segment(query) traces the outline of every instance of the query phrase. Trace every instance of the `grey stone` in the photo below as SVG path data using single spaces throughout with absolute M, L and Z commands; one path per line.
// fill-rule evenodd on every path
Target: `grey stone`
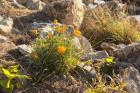
M 134 67 L 133 66 L 131 63 L 123 62 L 116 62 L 116 64 L 114 64 L 114 69 L 119 72 L 123 69 L 130 67 Z
M 135 16 L 130 16 L 136 19 L 136 21 L 140 22 L 140 15 L 133 15 Z
M 16 0 L 18 3 L 24 5 L 22 4 L 26 4 L 28 0 Z
M 121 48 L 125 48 L 127 46 L 124 44 L 120 44 L 116 46 L 120 49 Z
M 13 27 L 13 19 L 11 18 L 5 18 L 1 16 L 0 17 L 0 32 L 5 33 L 11 32 Z
M 114 56 L 120 59 L 128 59 L 128 58 L 133 56 L 131 55 L 133 55 L 140 51 L 140 43 L 134 43 L 130 44 L 122 48 L 115 50 L 114 51 Z
M 4 42 L 8 41 L 8 38 L 1 35 L 0 36 L 0 43 L 4 43 Z
M 140 71 L 140 57 L 134 59 L 137 61 L 134 62 L 134 66 Z
M 80 76 L 89 80 L 90 80 L 96 77 L 96 71 L 90 66 L 85 65 L 84 63 L 80 63 L 77 68 L 77 71 Z
M 28 0 L 13 0 L 13 6 L 17 8 L 26 8 L 21 4 L 23 4 Z
M 75 36 L 72 40 L 74 46 L 76 50 L 80 50 L 82 46 L 81 45 L 79 39 L 76 37 Z
M 22 45 L 17 46 L 18 51 L 22 53 L 23 55 L 27 55 L 31 53 L 32 53 L 33 49 L 31 46 L 28 46 L 24 44 Z
M 140 93 L 140 87 L 139 89 L 140 85 L 140 74 L 138 70 L 136 68 L 132 67 L 128 67 L 128 68 L 122 70 L 127 72 L 127 75 L 123 74 L 120 74 L 122 78 L 123 78 L 125 83 L 127 84 L 125 88 L 126 89 L 128 93 Z
M 43 8 L 44 8 L 46 4 L 40 0 L 28 0 L 26 4 L 26 7 L 33 10 L 43 10 Z
M 140 43 L 133 43 L 133 45 L 137 51 L 140 51 Z
M 126 46 L 125 48 L 122 48 L 122 50 L 124 54 L 124 55 L 127 59 L 129 55 L 130 56 L 133 52 L 134 54 L 134 47 L 132 46 L 128 46 L 130 45 Z
M 86 37 L 82 36 L 79 38 L 79 39 L 81 46 L 82 49 L 84 53 L 85 54 L 93 52 L 93 50 L 91 44 Z
M 97 5 L 104 4 L 105 4 L 105 1 L 103 0 L 94 0 L 94 3 L 99 4 Z
M 109 55 L 106 51 L 107 50 L 101 50 L 103 51 L 99 51 L 87 54 L 88 58 L 92 59 L 93 61 L 97 60 L 101 60 L 110 56 Z

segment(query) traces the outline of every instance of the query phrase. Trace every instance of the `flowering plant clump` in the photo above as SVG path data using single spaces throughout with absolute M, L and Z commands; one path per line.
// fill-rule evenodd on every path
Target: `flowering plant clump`
M 64 26 L 57 25 L 56 26 L 57 22 L 56 20 L 54 23 L 54 33 L 47 33 L 45 37 L 43 38 L 37 38 L 34 44 L 33 43 L 34 50 L 31 54 L 31 57 L 34 63 L 41 67 L 41 69 L 46 69 L 50 72 L 54 72 L 63 74 L 68 72 L 70 70 L 74 69 L 79 62 L 78 60 L 77 51 L 76 53 L 73 45 L 72 40 L 74 36 L 79 36 L 78 37 L 82 34 L 78 34 L 81 32 L 79 31 L 77 35 L 76 35 L 73 33 L 68 33 L 68 27 L 64 25 Z

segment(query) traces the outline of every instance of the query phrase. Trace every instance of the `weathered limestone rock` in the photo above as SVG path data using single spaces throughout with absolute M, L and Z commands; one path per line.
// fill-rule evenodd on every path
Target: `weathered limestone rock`
M 1 16 L 0 17 L 0 32 L 4 33 L 11 32 L 11 31 L 13 27 L 13 19 L 11 18 L 5 18 Z
M 4 43 L 4 42 L 8 41 L 8 38 L 1 35 L 0 36 L 0 43 Z
M 24 44 L 22 45 L 17 46 L 18 51 L 22 53 L 23 55 L 27 55 L 31 53 L 32 53 L 33 49 L 31 46 L 28 46 Z
M 44 8 L 45 4 L 45 3 L 39 0 L 28 0 L 26 4 L 26 7 L 33 10 L 42 10 Z
M 121 60 L 125 60 L 131 58 L 129 57 L 134 57 L 134 55 L 138 53 L 140 50 L 140 43 L 139 42 L 135 42 L 137 43 L 133 43 L 128 45 L 117 45 L 117 46 L 113 48 L 111 45 L 109 47 L 108 45 L 103 47 L 107 47 L 104 49 L 108 51 L 109 50 L 112 52 L 113 56 L 114 56 L 119 59 Z
M 100 51 L 94 52 L 93 53 L 89 53 L 88 55 L 93 61 L 100 60 L 104 59 L 105 58 L 109 57 L 109 54 L 104 50 Z
M 84 3 L 87 5 L 91 3 L 93 4 L 95 0 L 83 0 L 83 4 Z
M 56 1 L 58 0 L 40 0 L 46 3 L 50 3 L 51 2 Z
M 27 3 L 28 0 L 16 0 L 18 3 L 23 5 Z
M 127 73 L 127 75 L 122 74 L 121 77 L 124 78 L 124 82 L 128 85 L 126 85 L 125 90 L 129 93 L 140 93 L 140 87 L 139 89 L 140 85 L 140 74 L 138 70 L 136 68 L 132 67 L 127 67 L 129 68 L 124 69 Z
M 96 71 L 90 66 L 85 65 L 84 63 L 80 63 L 77 68 L 78 73 L 79 71 L 80 76 L 85 78 L 89 80 L 90 80 L 96 77 Z
M 79 28 L 83 20 L 84 16 L 84 9 L 83 5 L 82 0 L 58 0 L 60 1 L 55 1 L 51 3 L 44 8 L 44 13 L 46 13 L 46 15 L 50 17 L 52 20 L 57 19 L 62 23 L 66 24 L 67 25 L 74 25 Z
M 92 48 L 91 44 L 87 38 L 83 36 L 82 35 L 79 39 L 80 43 L 82 47 L 83 51 L 85 54 L 93 52 L 93 48 Z

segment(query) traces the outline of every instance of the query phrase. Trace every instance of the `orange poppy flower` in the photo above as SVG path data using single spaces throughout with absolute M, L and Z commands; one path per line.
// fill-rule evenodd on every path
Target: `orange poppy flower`
M 39 34 L 38 30 L 35 29 L 33 30 L 30 31 L 34 34 L 32 35 L 38 35 Z
M 57 50 L 59 54 L 64 54 L 66 52 L 66 48 L 63 46 L 59 46 Z
M 48 33 L 48 38 L 52 38 L 53 36 L 53 34 L 52 33 Z
M 81 33 L 79 30 L 74 30 L 74 35 L 78 37 L 82 34 Z

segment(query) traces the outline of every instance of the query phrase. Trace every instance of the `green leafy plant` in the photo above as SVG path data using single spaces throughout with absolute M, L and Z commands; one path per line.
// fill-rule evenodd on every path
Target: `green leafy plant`
M 113 65 L 117 62 L 115 62 L 113 57 L 108 57 L 104 59 L 103 59 L 100 66 L 100 72 L 102 73 L 111 75 L 113 71 Z
M 15 86 L 19 84 L 20 83 L 15 83 L 15 79 L 30 79 L 30 77 L 29 76 L 20 74 L 20 72 L 18 68 L 19 68 L 19 65 L 14 65 L 16 66 L 11 66 L 7 69 L 3 68 L 1 68 L 1 74 L 5 76 L 4 77 L 0 79 L 0 86 L 6 90 L 10 92 L 12 92 Z
M 33 44 L 34 50 L 31 54 L 31 58 L 33 62 L 33 64 L 36 64 L 38 68 L 39 66 L 40 71 L 46 69 L 47 69 L 49 73 L 56 72 L 58 74 L 65 74 L 69 71 L 75 68 L 78 63 L 79 63 L 78 56 L 79 52 L 77 51 L 75 51 L 75 47 L 74 47 L 72 42 L 73 40 L 73 35 L 77 36 L 77 37 L 81 34 L 80 31 L 76 30 L 73 33 L 73 34 L 68 33 L 67 28 L 66 26 L 58 26 L 54 28 L 54 34 L 48 32 L 44 38 L 40 38 L 36 39 L 35 43 Z

